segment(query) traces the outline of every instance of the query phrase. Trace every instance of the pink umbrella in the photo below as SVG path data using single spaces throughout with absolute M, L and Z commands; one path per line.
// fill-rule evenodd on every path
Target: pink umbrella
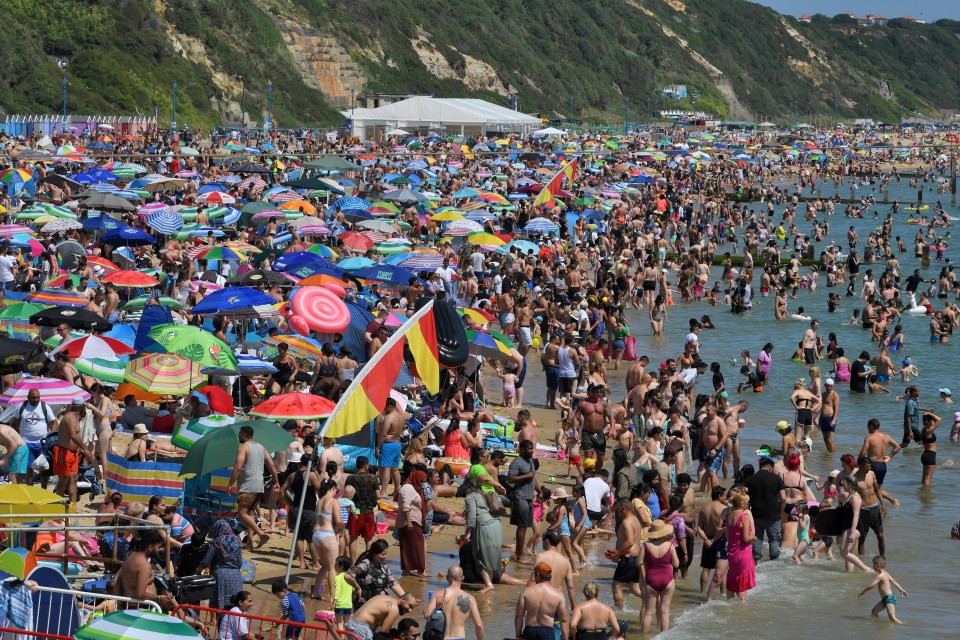
M 256 213 L 252 216 L 252 220 L 268 220 L 272 218 L 279 219 L 285 219 L 288 212 L 286 212 L 276 209 L 265 209 Z
M 189 291 L 192 293 L 197 293 L 199 290 L 199 286 L 201 285 L 205 286 L 208 293 L 218 291 L 224 287 L 205 280 L 194 280 L 190 282 L 190 286 Z
M 0 236 L 7 237 L 17 234 L 22 233 L 33 235 L 36 233 L 33 229 L 19 224 L 10 224 L 6 225 L 0 225 Z
M 170 208 L 167 204 L 160 202 L 154 202 L 145 205 L 139 208 L 136 215 L 145 216 L 161 211 L 169 210 Z
M 25 376 L 21 380 L 6 390 L 0 397 L 0 404 L 6 405 L 15 404 L 21 404 L 27 401 L 29 392 L 34 388 L 40 392 L 41 400 L 49 404 L 70 404 L 75 396 L 81 396 L 85 401 L 91 397 L 89 393 L 77 386 L 63 380 L 51 378 Z

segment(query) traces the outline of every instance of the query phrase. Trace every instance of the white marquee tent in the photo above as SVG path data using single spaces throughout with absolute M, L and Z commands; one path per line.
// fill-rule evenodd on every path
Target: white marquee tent
M 485 135 L 488 131 L 528 133 L 542 126 L 541 119 L 479 99 L 415 97 L 373 109 L 361 108 L 342 111 L 344 116 L 352 119 L 352 134 L 362 139 L 378 139 L 384 137 L 390 130 L 401 129 L 418 134 L 435 133 L 461 135 Z

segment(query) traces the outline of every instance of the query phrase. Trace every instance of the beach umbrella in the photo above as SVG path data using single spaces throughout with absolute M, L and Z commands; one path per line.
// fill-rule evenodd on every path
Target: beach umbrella
M 202 636 L 190 625 L 174 616 L 146 610 L 127 609 L 109 613 L 101 617 L 94 618 L 86 625 L 78 629 L 74 635 L 74 640 L 204 640 Z
M 40 346 L 34 342 L 14 338 L 0 337 L 0 365 L 5 367 L 21 365 L 38 354 Z
M 393 255 L 408 252 L 411 244 L 409 239 L 405 238 L 390 238 L 376 245 L 375 250 L 379 253 L 385 255 Z
M 0 225 L 0 237 L 10 237 L 19 234 L 35 235 L 37 232 L 29 227 L 19 224 L 8 224 L 6 225 Z
M 342 260 L 336 264 L 337 266 L 348 271 L 354 271 L 368 267 L 376 266 L 377 262 L 365 257 L 353 257 Z
M 210 333 L 198 327 L 172 324 L 162 324 L 154 327 L 149 333 L 149 337 L 169 352 L 186 358 L 202 366 L 217 367 L 236 370 L 237 358 L 226 344 Z
M 141 246 L 149 244 L 155 244 L 156 240 L 154 237 L 139 229 L 132 227 L 121 227 L 123 228 L 107 231 L 102 237 L 103 242 L 117 246 L 121 245 L 126 246 Z
M 366 251 L 373 248 L 374 242 L 369 238 L 358 232 L 352 231 L 340 233 L 337 237 L 343 245 L 354 251 Z
M 188 256 L 194 259 L 241 261 L 246 259 L 240 252 L 223 245 L 208 246 L 198 247 L 196 251 L 192 250 L 187 252 Z
M 425 271 L 432 271 L 443 266 L 443 257 L 435 253 L 415 253 L 408 258 L 402 261 L 399 266 L 416 272 Z
M 210 294 L 193 307 L 192 313 L 202 315 L 220 315 L 233 318 L 259 318 L 277 315 L 274 298 L 254 288 L 241 286 L 230 286 Z
M 177 309 L 183 308 L 182 304 L 176 300 L 168 296 L 154 297 L 153 293 L 147 293 L 132 299 L 125 303 L 122 308 L 125 310 L 142 309 L 146 306 L 147 302 L 153 299 L 161 306 Z
M 313 420 L 328 417 L 332 412 L 335 406 L 333 402 L 323 397 L 305 393 L 294 392 L 274 396 L 266 400 L 250 411 L 250 415 L 281 421 L 290 419 L 299 420 Z
M 38 326 L 56 327 L 61 324 L 65 324 L 74 329 L 109 331 L 114 325 L 98 315 L 85 309 L 77 308 L 71 308 L 51 307 L 30 316 L 29 321 Z
M 512 356 L 509 349 L 500 345 L 494 337 L 487 333 L 476 331 L 467 331 L 468 349 L 471 354 L 478 355 L 489 359 L 510 360 Z
M 74 307 L 84 307 L 88 304 L 89 300 L 86 296 L 75 291 L 52 289 L 42 289 L 27 296 L 26 301 L 39 304 L 50 305 Z
M 11 168 L 0 172 L 0 182 L 7 184 L 13 184 L 31 181 L 33 174 L 29 169 L 21 168 Z
M 339 258 L 339 253 L 323 244 L 315 243 L 307 247 L 305 251 L 318 255 L 329 260 Z
M 529 233 L 553 233 L 559 231 L 559 226 L 555 223 L 545 218 L 534 218 L 527 223 L 523 229 Z
M 53 350 L 51 355 L 65 353 L 71 358 L 90 358 L 115 359 L 119 356 L 135 353 L 135 349 L 123 342 L 113 338 L 97 336 L 84 336 L 63 342 Z
M 6 525 L 21 524 L 23 520 L 10 516 L 15 516 L 19 514 L 40 514 L 54 516 L 62 516 L 66 513 L 75 511 L 75 505 L 71 504 L 69 497 L 64 497 L 40 487 L 23 484 L 2 484 L 0 488 L 0 516 Z M 37 518 L 29 518 L 35 522 Z M 24 568 L 30 565 L 25 564 Z
M 385 264 L 362 268 L 351 273 L 352 276 L 362 279 L 389 284 L 406 286 L 413 277 L 420 281 L 416 274 L 400 267 Z
M 139 389 L 159 394 L 186 395 L 192 387 L 202 385 L 205 381 L 200 371 L 200 365 L 184 357 L 173 354 L 149 354 L 131 361 L 127 364 L 125 380 Z
M 479 233 L 472 233 L 466 238 L 469 242 L 480 245 L 496 247 L 502 246 L 506 244 L 503 240 L 495 235 L 488 233 L 481 232 Z
M 171 444 L 185 450 L 190 450 L 193 445 L 202 437 L 208 433 L 236 422 L 236 418 L 233 416 L 215 413 L 208 416 L 194 419 L 182 424 L 175 430 L 171 439 Z
M 283 211 L 298 211 L 306 215 L 315 216 L 317 212 L 316 206 L 304 200 L 298 199 L 296 200 L 290 200 L 283 203 L 278 208 Z
M 373 231 L 378 231 L 386 234 L 397 233 L 397 229 L 392 225 L 381 220 L 366 220 L 357 223 L 355 227 Z
M 105 214 L 97 216 L 89 217 L 81 222 L 83 229 L 98 231 L 111 231 L 121 229 L 129 226 Z
M 39 391 L 42 400 L 48 404 L 70 404 L 75 396 L 81 396 L 86 400 L 90 398 L 90 394 L 83 389 L 73 384 L 63 380 L 53 378 L 24 376 L 21 380 L 10 387 L 0 395 L 0 404 L 4 405 L 15 404 L 21 404 L 27 401 L 29 392 L 35 390 Z
M 232 467 L 236 458 L 239 442 L 238 438 L 241 426 L 250 426 L 254 432 L 254 440 L 265 448 L 269 454 L 284 450 L 294 441 L 292 437 L 272 420 L 246 420 L 235 422 L 210 431 L 195 441 L 182 462 L 180 476 L 189 474 L 204 475 L 220 469 Z M 328 402 L 332 411 L 333 405 L 330 401 L 307 394 L 298 394 Z M 283 394 L 274 397 L 264 403 L 288 396 L 294 394 Z
M 43 233 L 56 233 L 84 228 L 82 224 L 76 220 L 60 218 L 58 218 L 46 223 L 41 227 L 40 231 Z
M 155 286 L 159 283 L 157 279 L 143 272 L 134 270 L 122 270 L 103 277 L 102 281 L 106 283 L 111 283 L 118 287 L 138 288 L 151 287 Z
M 252 355 L 242 354 L 237 354 L 238 363 L 235 371 L 223 369 L 207 367 L 202 369 L 201 373 L 205 375 L 268 375 L 277 371 L 276 367 L 269 362 Z
M 74 363 L 78 370 L 82 373 L 93 377 L 102 382 L 114 384 L 122 383 L 125 379 L 127 360 L 126 358 L 111 359 L 97 358 L 77 358 Z
M 146 219 L 146 224 L 160 234 L 171 235 L 180 229 L 184 224 L 184 220 L 182 216 L 168 209 L 164 209 L 149 214 Z
M 280 335 L 267 338 L 264 343 L 275 347 L 281 343 L 287 344 L 289 351 L 294 357 L 309 360 L 317 358 L 321 355 L 322 348 L 322 344 L 314 339 L 297 335 Z
M 356 196 L 345 196 L 331 203 L 331 206 L 339 210 L 352 209 L 367 210 L 371 205 L 371 203 L 364 199 Z
M 126 199 L 112 194 L 100 192 L 82 201 L 83 206 L 90 208 L 97 208 L 119 210 L 134 211 L 137 209 L 137 205 Z
M 515 247 L 520 250 L 521 254 L 526 255 L 531 251 L 536 255 L 539 251 L 539 246 L 536 244 L 528 240 L 513 240 L 498 249 L 498 253 L 503 253 L 505 254 Z
M 39 334 L 38 328 L 29 321 L 29 317 L 43 310 L 47 307 L 37 304 L 24 302 L 22 303 L 12 303 L 0 310 L 0 328 L 8 333 L 11 338 L 18 339 L 31 340 Z
M 270 270 L 253 270 L 239 275 L 227 281 L 227 285 L 233 285 L 256 286 L 262 284 L 269 286 L 291 284 L 291 280 L 281 273 Z

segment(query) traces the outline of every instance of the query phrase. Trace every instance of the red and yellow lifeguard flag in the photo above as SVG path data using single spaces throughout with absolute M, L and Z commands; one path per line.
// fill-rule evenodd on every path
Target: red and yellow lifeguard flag
M 413 323 L 407 322 L 410 326 L 406 333 L 407 343 L 416 363 L 417 372 L 430 394 L 437 394 L 440 389 L 440 382 L 438 352 L 438 346 L 434 313 L 431 302 L 428 312 Z
M 419 375 L 431 393 L 439 392 L 439 358 L 432 300 L 418 311 L 397 330 L 358 373 L 354 380 L 340 399 L 320 433 L 326 437 L 337 438 L 357 432 L 382 412 L 403 363 L 403 349 L 405 336 L 409 341 L 409 346 L 415 358 Z
M 536 208 L 551 201 L 562 189 L 564 177 L 568 180 L 568 185 L 572 185 L 575 177 L 577 158 L 561 167 L 561 168 L 541 191 L 533 203 L 533 207 Z

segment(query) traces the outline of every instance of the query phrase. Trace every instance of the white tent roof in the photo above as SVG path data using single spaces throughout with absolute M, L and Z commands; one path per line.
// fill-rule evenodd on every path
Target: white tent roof
M 373 109 L 358 109 L 342 111 L 343 115 L 351 117 L 356 124 L 372 125 L 389 123 L 397 127 L 437 124 L 450 125 L 474 125 L 523 127 L 540 126 L 541 119 L 478 99 L 414 97 L 405 100 Z
M 567 132 L 553 127 L 546 127 L 548 128 L 541 129 L 534 132 L 533 136 L 561 135 L 567 135 Z

